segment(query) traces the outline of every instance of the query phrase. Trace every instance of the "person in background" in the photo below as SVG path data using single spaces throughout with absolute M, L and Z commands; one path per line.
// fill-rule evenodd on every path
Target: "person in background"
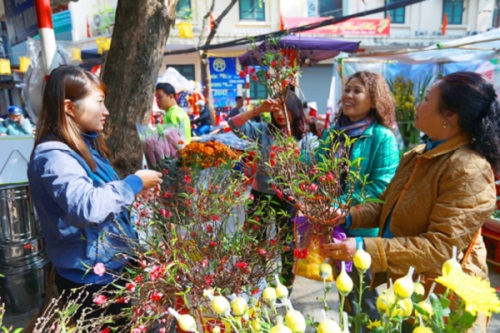
M 381 228 L 377 238 L 348 238 L 340 244 L 327 244 L 323 246 L 325 253 L 338 260 L 351 260 L 358 246 L 363 246 L 372 258 L 371 271 L 394 279 L 407 274 L 410 266 L 415 267 L 415 273 L 431 279 L 441 276 L 443 263 L 452 257 L 452 248 L 456 246 L 461 267 L 466 273 L 487 280 L 486 248 L 481 234 L 481 227 L 495 209 L 496 199 L 494 171 L 500 171 L 500 104 L 493 85 L 479 74 L 472 72 L 456 72 L 445 76 L 432 85 L 421 102 L 416 106 L 415 127 L 430 137 L 428 143 L 419 145 L 405 154 L 393 179 L 380 198 L 384 203 L 369 203 L 351 208 L 345 224 L 353 229 L 362 228 Z M 486 332 L 487 318 L 480 313 L 472 332 Z
M 11 135 L 33 135 L 33 128 L 31 123 L 28 119 L 24 118 L 22 109 L 16 106 L 10 106 L 8 109 L 8 118 L 4 120 L 2 129 L 0 129 L 0 134 Z
M 70 293 L 73 288 L 83 288 L 91 295 L 79 301 L 81 305 L 75 318 L 80 318 L 83 308 L 92 307 L 95 294 L 105 286 L 104 294 L 114 288 L 110 283 L 120 284 L 113 274 L 120 274 L 127 263 L 126 257 L 121 255 L 128 252 L 128 242 L 138 240 L 133 224 L 130 219 L 128 209 L 140 192 L 156 188 L 161 183 L 162 173 L 150 170 L 140 170 L 122 180 L 111 166 L 108 157 L 110 153 L 101 134 L 109 112 L 104 104 L 107 88 L 97 76 L 76 66 L 61 66 L 51 72 L 44 90 L 42 111 L 38 120 L 34 147 L 28 167 L 28 178 L 33 201 L 41 225 L 46 251 L 56 272 L 55 283 L 65 305 L 69 299 L 75 299 L 79 296 Z M 113 304 L 105 312 L 117 315 L 126 304 Z M 93 316 L 98 316 L 102 310 L 98 310 Z
M 205 102 L 206 101 L 200 100 L 196 102 L 196 104 L 200 108 L 200 112 L 199 117 L 192 121 L 192 124 L 196 126 L 193 130 L 193 132 L 196 136 L 200 136 L 209 132 L 210 132 L 211 122 L 210 111 L 208 107 Z
M 167 125 L 170 124 L 180 127 L 183 131 L 185 136 L 185 144 L 189 144 L 191 140 L 191 123 L 188 115 L 182 108 L 178 106 L 176 98 L 176 93 L 175 89 L 171 84 L 167 83 L 158 83 L 156 87 L 156 91 L 155 95 L 157 103 L 159 108 L 165 111 L 165 114 L 163 124 Z
M 231 110 L 228 114 L 227 118 L 230 118 L 245 111 L 244 102 L 244 100 L 242 96 L 237 96 L 235 100 L 236 102 L 236 107 Z M 262 120 L 261 116 L 259 115 L 252 117 L 252 119 L 250 120 L 257 122 L 261 122 Z
M 269 160 L 270 149 L 278 135 L 292 135 L 298 143 L 305 137 L 308 130 L 307 120 L 302 108 L 302 103 L 295 93 L 289 90 L 282 97 L 265 100 L 261 105 L 251 110 L 245 111 L 228 119 L 228 124 L 236 135 L 258 143 L 261 151 L 261 158 L 257 162 L 257 169 L 252 186 L 251 194 L 254 198 L 252 206 L 248 208 L 251 213 L 261 200 L 269 199 L 271 207 L 268 212 L 275 210 L 276 214 L 276 227 L 282 231 L 284 236 L 293 234 L 293 224 L 291 219 L 295 217 L 296 211 L 294 205 L 285 200 L 278 197 L 270 184 L 270 177 L 266 170 L 266 164 Z M 285 286 L 291 289 L 295 277 L 293 269 L 294 265 L 293 246 L 290 246 L 291 250 L 285 251 L 281 259 L 282 266 L 281 277 Z M 248 121 L 264 112 L 271 112 L 272 123 Z M 287 117 L 290 122 L 291 133 L 288 133 L 287 124 Z M 287 115 L 285 115 L 284 103 L 286 105 Z
M 354 183 L 354 190 L 352 194 L 352 206 L 361 203 L 363 199 L 362 194 L 372 198 L 378 198 L 393 178 L 399 163 L 399 152 L 396 139 L 391 127 L 395 119 L 395 101 L 385 80 L 380 74 L 364 71 L 356 73 L 349 77 L 343 90 L 341 98 L 341 106 L 333 127 L 324 132 L 320 146 L 316 154 L 316 161 L 329 158 L 335 152 L 331 151 L 331 147 L 340 141 L 341 147 L 345 143 L 345 134 L 352 140 L 356 140 L 352 146 L 348 148 L 348 156 L 351 161 L 360 159 L 360 164 L 357 170 L 360 177 L 366 177 L 366 184 L 363 188 L 360 182 Z M 376 307 L 377 291 L 373 289 L 364 291 L 361 306 L 363 312 L 374 318 L 378 318 L 378 312 Z M 348 237 L 376 237 L 378 233 L 378 228 L 372 228 L 352 230 L 346 227 L 344 231 Z M 351 316 L 357 313 L 355 304 L 359 298 L 355 291 L 347 295 L 346 300 L 348 305 L 347 311 Z M 354 266 L 350 274 L 357 287 L 353 290 L 359 290 L 359 274 Z M 364 278 L 364 285 L 368 286 L 372 276 L 368 270 Z

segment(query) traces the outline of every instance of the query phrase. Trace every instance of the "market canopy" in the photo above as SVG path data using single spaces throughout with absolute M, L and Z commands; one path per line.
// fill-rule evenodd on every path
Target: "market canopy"
M 359 42 L 313 37 L 289 35 L 282 38 L 275 43 L 268 41 L 263 42 L 257 47 L 238 57 L 239 62 L 242 66 L 257 65 L 260 63 L 260 59 L 266 51 L 279 50 L 297 50 L 298 54 L 297 56 L 302 61 L 308 58 L 311 65 L 315 64 L 320 61 L 332 58 L 336 56 L 341 52 L 352 53 L 357 51 L 359 47 Z
M 417 49 L 410 49 L 395 51 L 366 53 L 353 56 L 357 58 L 364 59 L 390 61 L 397 61 L 409 64 L 442 63 L 461 62 L 469 62 L 479 60 L 488 60 L 497 56 L 500 52 L 500 28 L 476 35 L 462 38 L 436 44 L 427 48 Z

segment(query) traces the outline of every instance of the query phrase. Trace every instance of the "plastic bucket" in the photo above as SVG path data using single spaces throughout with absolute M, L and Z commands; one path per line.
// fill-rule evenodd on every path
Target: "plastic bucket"
M 0 296 L 1 300 L 5 305 L 7 314 L 11 313 L 16 314 L 29 312 L 40 307 L 43 301 L 43 294 L 48 278 L 50 265 L 48 265 L 49 261 L 45 254 L 41 255 L 33 260 L 21 261 L 23 265 L 17 267 L 0 265 L 0 274 L 4 276 L 0 278 Z

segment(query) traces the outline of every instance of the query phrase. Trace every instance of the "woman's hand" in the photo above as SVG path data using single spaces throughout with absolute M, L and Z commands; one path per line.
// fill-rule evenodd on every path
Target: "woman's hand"
M 256 113 L 260 114 L 264 112 L 270 112 L 272 113 L 281 110 L 281 106 L 282 102 L 278 99 L 277 100 L 273 99 L 266 99 L 260 106 L 256 108 Z
M 353 258 L 356 251 L 356 238 L 347 238 L 340 243 L 331 243 L 325 244 L 321 247 L 325 256 L 330 257 L 334 259 L 345 261 L 352 261 Z
M 135 173 L 135 175 L 142 179 L 143 185 L 143 190 L 149 190 L 154 188 L 158 186 L 162 183 L 162 173 L 156 171 L 150 170 L 140 170 Z

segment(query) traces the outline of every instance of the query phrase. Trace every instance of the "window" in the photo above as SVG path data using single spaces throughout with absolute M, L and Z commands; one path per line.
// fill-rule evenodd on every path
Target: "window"
M 448 18 L 448 24 L 462 24 L 463 8 L 463 0 L 443 0 L 443 17 L 445 12 L 446 13 Z
M 188 80 L 192 80 L 195 81 L 195 66 L 193 65 L 167 65 L 167 68 L 170 67 L 175 69 Z
M 258 100 L 267 99 L 268 97 L 267 91 L 265 86 L 258 82 L 252 81 L 250 83 L 250 99 L 253 100 Z
M 261 21 L 265 21 L 265 5 L 263 0 L 240 0 L 239 3 L 240 16 L 240 20 L 248 20 Z
M 400 7 L 400 8 L 389 10 L 386 11 L 385 16 L 386 17 L 390 16 L 391 20 L 391 24 L 392 23 L 402 24 L 405 23 L 405 7 Z M 386 5 L 392 4 L 403 1 L 401 0 L 386 0 Z
M 308 0 L 307 4 L 308 12 L 308 17 L 339 17 L 343 16 L 343 0 Z
M 187 19 L 191 17 L 191 5 L 190 0 L 179 0 L 176 7 L 176 17 L 179 18 L 183 19 Z

